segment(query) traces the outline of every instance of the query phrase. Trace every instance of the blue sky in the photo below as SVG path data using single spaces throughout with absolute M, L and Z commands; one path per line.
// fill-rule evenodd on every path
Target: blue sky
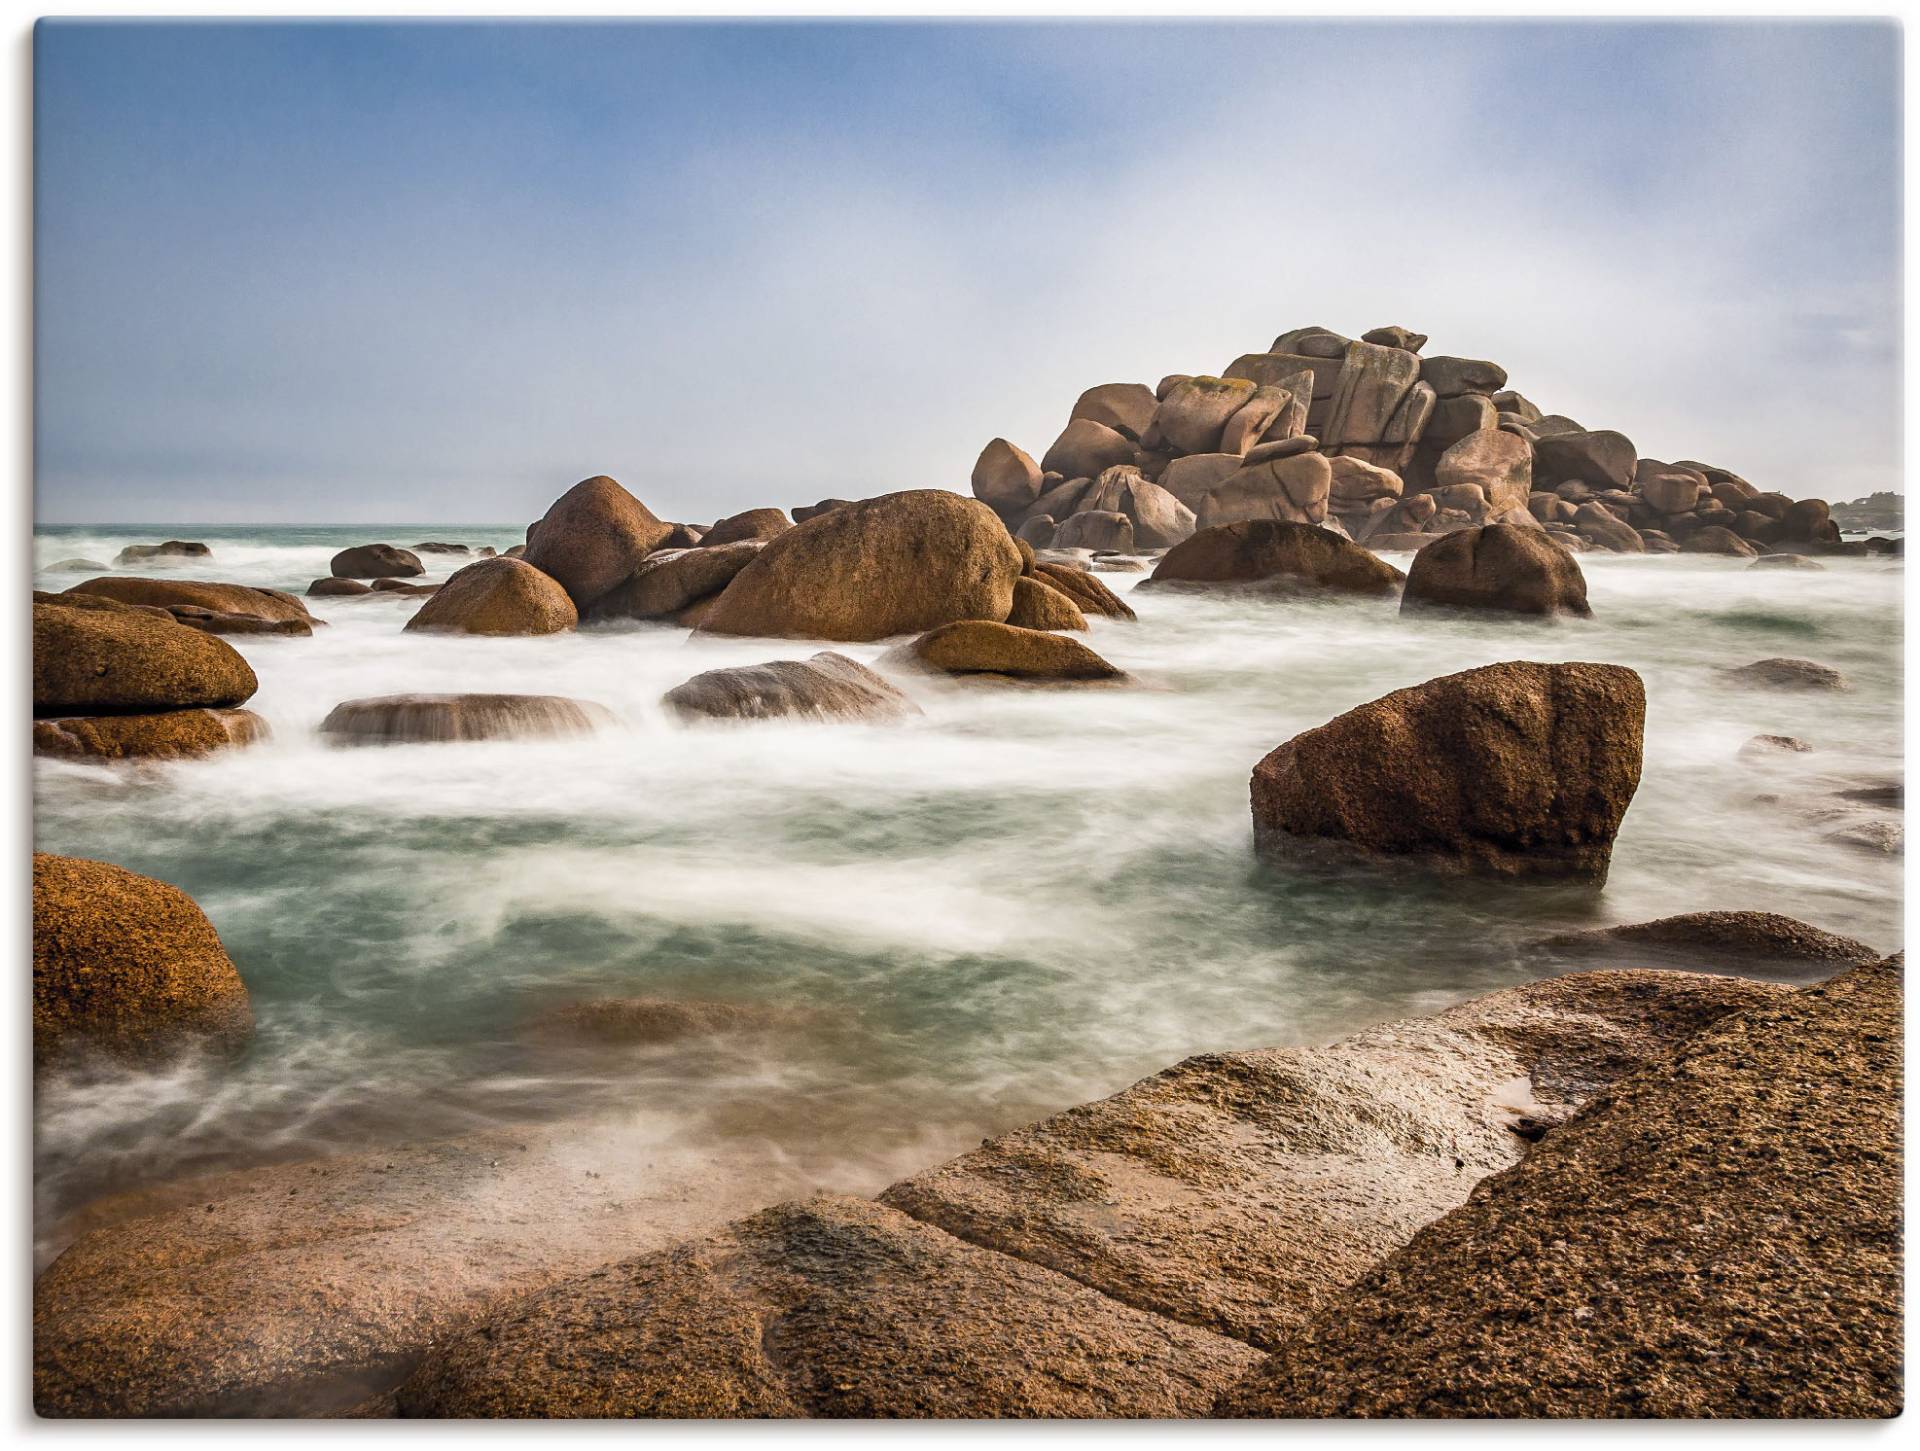
M 38 517 L 49 522 L 520 521 L 583 475 L 611 472 L 663 516 L 699 522 L 745 507 L 966 483 L 975 454 L 995 434 L 1041 453 L 1087 385 L 1219 369 L 1292 327 L 1404 324 L 1432 334 L 1429 350 L 1495 358 L 1541 407 L 1632 435 L 1644 454 L 1713 461 L 1786 493 L 1843 498 L 1900 484 L 1900 40 L 1889 24 L 201 24 L 42 23 L 35 34 Z

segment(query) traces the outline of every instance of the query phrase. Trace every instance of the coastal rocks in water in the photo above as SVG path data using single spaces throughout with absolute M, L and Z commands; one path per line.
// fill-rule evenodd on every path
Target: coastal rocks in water
M 356 580 L 330 576 L 312 581 L 305 593 L 310 597 L 340 597 L 372 594 L 371 586 Z
M 457 543 L 431 541 L 412 545 L 413 552 L 453 555 L 467 555 L 474 552 L 469 545 Z
M 1221 1413 L 1265 1417 L 1861 1418 L 1898 1416 L 1903 1408 L 1902 970 L 1894 959 L 1730 1013 L 1660 1061 L 1614 1085 L 1512 1167 L 1341 1293 L 1219 1405 Z
M 401 1416 L 515 1418 L 970 1417 L 1168 1417 L 1201 1414 L 1212 1396 L 1259 1358 L 1249 1347 L 1121 1304 L 1061 1274 L 974 1246 L 877 1203 L 844 1196 L 821 1196 L 764 1210 L 707 1238 L 614 1264 L 532 1295 L 482 1327 L 437 1346 L 395 1395 Z
M 1196 512 L 1198 526 L 1203 529 L 1244 521 L 1267 520 L 1317 525 L 1327 518 L 1333 473 L 1329 460 L 1320 453 L 1304 453 L 1248 465 L 1230 476 L 1206 494 Z
M 1057 474 L 1064 480 L 1096 477 L 1110 466 L 1136 463 L 1139 454 L 1135 444 L 1113 429 L 1086 419 L 1072 420 L 1042 457 L 1041 468 L 1043 472 Z
M 1016 627 L 1040 630 L 1088 630 L 1088 624 L 1085 616 L 1073 599 L 1041 578 L 1023 577 L 1015 581 L 1013 601 L 1006 623 Z
M 1328 531 L 1305 524 L 1267 520 L 1252 520 L 1205 528 L 1163 555 L 1147 584 L 1157 586 L 1169 584 L 1198 585 L 1255 584 L 1293 588 L 1320 588 L 1364 594 L 1390 594 L 1404 578 L 1401 572 L 1367 550 Z
M 754 509 L 718 520 L 698 541 L 700 547 L 713 548 L 743 542 L 769 540 L 795 526 L 783 511 L 771 507 Z
M 1735 684 L 1757 688 L 1788 691 L 1845 691 L 1850 687 L 1841 672 L 1814 661 L 1795 658 L 1773 657 L 1721 672 L 1724 678 Z
M 1114 547 L 1124 550 L 1166 548 L 1189 536 L 1195 528 L 1194 512 L 1167 490 L 1146 479 L 1136 467 L 1118 466 L 1103 473 L 1077 503 L 1077 511 L 1067 523 L 1087 512 L 1119 513 L 1129 521 L 1128 544 Z
M 1550 485 L 1577 481 L 1596 489 L 1626 489 L 1631 484 L 1638 461 L 1637 451 L 1630 439 L 1617 431 L 1598 430 L 1555 433 L 1541 436 L 1534 446 L 1535 473 Z
M 905 658 L 953 676 L 998 676 L 1025 681 L 1125 681 L 1127 675 L 1080 642 L 1059 634 L 978 620 L 966 620 L 938 627 L 902 648 Z
M 1797 737 L 1778 734 L 1760 734 L 1752 737 L 1742 745 L 1738 753 L 1739 759 L 1760 760 L 1774 758 L 1785 754 L 1810 753 L 1815 749 L 1811 744 Z
M 269 619 L 253 614 L 223 612 L 190 606 L 175 606 L 168 611 L 177 622 L 207 634 L 228 635 L 308 637 L 312 634 L 313 622 L 309 619 Z
M 1678 542 L 1679 552 L 1686 553 L 1714 554 L 1753 558 L 1760 553 L 1753 544 L 1741 538 L 1731 530 L 1722 526 L 1708 525 L 1690 530 Z
M 33 1057 L 38 1068 L 74 1052 L 96 1051 L 124 1059 L 147 1059 L 193 1044 L 235 1048 L 251 1034 L 252 1018 L 246 988 L 204 912 L 180 889 L 104 862 L 37 852 L 33 858 Z
M 141 609 L 103 600 L 68 604 L 63 597 L 53 597 L 61 603 L 33 603 L 33 687 L 35 716 L 166 711 L 195 706 L 225 707 L 242 705 L 258 688 L 257 678 L 245 659 L 224 641 Z
M 784 660 L 749 666 L 717 669 L 697 675 L 666 693 L 661 703 L 686 720 L 757 720 L 781 718 L 824 720 L 894 719 L 921 713 L 908 697 L 876 672 L 836 652 L 820 652 L 806 661 Z
M 70 558 L 52 563 L 46 567 L 47 572 L 73 573 L 103 570 L 109 567 L 106 563 L 82 558 Z
M 1591 616 L 1584 576 L 1574 557 L 1548 540 L 1542 532 L 1496 524 L 1453 532 L 1420 549 L 1410 567 L 1402 600 L 1403 613 L 1433 606 L 1501 610 L 1537 615 L 1564 613 L 1582 617 Z
M 557 500 L 531 531 L 524 558 L 527 563 L 558 582 L 581 612 L 632 574 L 644 558 L 667 539 L 672 526 L 657 519 L 641 502 L 609 476 L 596 476 L 580 482 Z
M 1000 518 L 984 504 L 940 489 L 897 493 L 849 504 L 808 520 L 771 541 L 727 585 L 704 616 L 700 628 L 714 633 L 864 642 L 914 632 L 959 619 L 1004 621 L 1012 605 L 1013 582 L 1022 572 L 1022 557 Z
M 371 593 L 382 594 L 397 594 L 410 597 L 423 597 L 435 594 L 443 587 L 438 584 L 415 584 L 401 578 L 383 577 L 373 581 L 370 587 Z
M 1755 911 L 1708 911 L 1683 914 L 1652 921 L 1558 935 L 1545 939 L 1539 946 L 1550 954 L 1622 966 L 1673 967 L 1697 971 L 1736 974 L 1756 972 L 1826 974 L 1879 961 L 1881 954 L 1867 945 L 1780 914 Z
M 477 694 L 407 694 L 351 700 L 335 706 L 319 727 L 321 735 L 335 745 L 362 745 L 553 738 L 588 734 L 612 721 L 609 711 L 598 705 L 555 695 Z
M 1375 1025 L 1325 1047 L 1296 1047 L 1194 1056 L 1115 1095 L 989 1139 L 981 1148 L 888 1188 L 881 1201 L 971 1243 L 1052 1268 L 1125 1304 L 1272 1350 L 1317 1307 L 1430 1221 L 1466 1202 L 1477 1181 L 1521 1161 L 1531 1126 L 1566 1118 L 1588 1097 L 1730 1011 L 1777 997 L 1784 989 L 1732 979 L 1660 972 L 1596 972 L 1554 978 L 1486 995 L 1431 1017 Z
M 757 539 L 674 551 L 662 550 L 648 556 L 628 579 L 595 601 L 585 617 L 590 621 L 667 618 L 720 591 L 756 557 L 763 545 Z
M 1033 504 L 1041 492 L 1042 470 L 1031 456 L 1004 438 L 994 438 L 982 451 L 972 471 L 971 486 L 975 497 L 1004 516 L 1016 515 Z M 794 510 L 794 522 L 805 522 L 801 510 Z
M 526 1033 L 534 1039 L 599 1047 L 650 1047 L 731 1033 L 761 1030 L 794 1023 L 800 1015 L 791 1010 L 761 1004 L 645 997 L 614 997 L 559 1004 L 537 1013 L 526 1023 Z
M 347 549 L 335 554 L 330 565 L 331 572 L 337 577 L 366 579 L 412 577 L 424 573 L 424 566 L 413 552 L 385 544 L 368 544 Z
M 557 581 L 523 560 L 504 555 L 471 563 L 453 574 L 409 620 L 404 628 L 409 631 L 441 631 L 493 636 L 545 635 L 574 629 L 579 619 L 571 598 Z
M 115 557 L 113 564 L 121 567 L 153 562 L 162 562 L 180 559 L 201 559 L 211 557 L 212 552 L 209 546 L 201 542 L 170 540 L 158 544 L 125 546 Z
M 126 577 L 104 577 L 85 581 L 64 592 L 63 598 L 89 596 L 117 601 L 124 604 L 154 606 L 170 611 L 183 608 L 226 614 L 252 616 L 271 621 L 312 622 L 312 617 L 299 598 L 284 591 L 233 584 L 191 580 Z
M 1825 568 L 1817 561 L 1805 555 L 1790 553 L 1777 553 L 1760 556 L 1748 567 L 1754 569 L 1816 571 L 1821 571 Z
M 1033 568 L 1034 576 L 1069 597 L 1084 615 L 1094 615 L 1131 621 L 1137 619 L 1135 611 L 1091 571 L 1068 564 L 1050 561 L 1037 561 Z
M 1136 546 L 1132 521 L 1122 512 L 1109 510 L 1075 512 L 1056 525 L 1051 543 L 1053 547 L 1063 549 L 1084 549 L 1096 551 L 1129 552 Z
M 1435 870 L 1605 879 L 1614 836 L 1640 781 L 1646 698 L 1640 677 L 1628 667 L 1587 663 L 1548 664 L 1515 661 L 1449 675 L 1384 696 L 1285 742 L 1254 767 L 1251 790 L 1256 837 L 1266 850 L 1335 847 L 1367 859 L 1410 859 Z
M 270 737 L 266 721 L 250 710 L 195 708 L 112 715 L 60 716 L 33 721 L 33 754 L 70 759 L 128 760 L 159 760 L 197 757 L 231 746 L 246 746 Z

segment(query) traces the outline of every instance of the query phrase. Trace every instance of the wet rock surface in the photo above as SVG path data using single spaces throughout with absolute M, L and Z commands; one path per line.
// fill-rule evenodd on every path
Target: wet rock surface
M 319 727 L 322 736 L 339 745 L 369 745 L 553 738 L 588 734 L 612 721 L 611 713 L 597 704 L 557 696 L 471 693 L 399 695 L 348 701 L 335 706 Z
M 837 652 L 821 652 L 806 660 L 787 660 L 703 672 L 666 693 L 662 703 L 685 720 L 761 720 L 783 718 L 822 720 L 891 720 L 921 714 L 912 700 L 878 673 Z

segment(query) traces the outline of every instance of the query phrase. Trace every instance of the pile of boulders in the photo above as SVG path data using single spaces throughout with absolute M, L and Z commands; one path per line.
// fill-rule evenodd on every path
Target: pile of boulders
M 1506 369 L 1482 359 L 1420 354 L 1427 338 L 1400 327 L 1374 329 L 1356 340 L 1314 326 L 1281 334 L 1267 351 L 1235 358 L 1219 376 L 1173 374 L 1157 385 L 1109 382 L 1082 393 L 1063 431 L 1038 460 L 1003 437 L 989 442 L 972 471 L 972 491 L 1031 545 L 1121 553 L 1164 549 L 1209 526 L 1250 521 L 1315 524 L 1377 549 L 1418 549 L 1434 536 L 1496 522 L 1543 530 L 1570 550 L 1754 555 L 1777 550 L 1808 552 L 1842 547 L 1826 502 L 1764 492 L 1726 469 L 1689 460 L 1672 463 L 1640 457 L 1631 439 L 1615 430 L 1590 430 L 1565 415 L 1547 413 L 1508 386 Z

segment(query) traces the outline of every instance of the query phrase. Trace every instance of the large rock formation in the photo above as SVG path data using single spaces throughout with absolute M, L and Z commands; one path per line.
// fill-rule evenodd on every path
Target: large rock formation
M 1402 599 L 1403 613 L 1435 606 L 1499 610 L 1538 615 L 1565 613 L 1583 617 L 1591 615 L 1584 576 L 1574 556 L 1550 541 L 1541 531 L 1498 524 L 1453 532 L 1420 549 L 1413 558 Z
M 407 694 L 349 700 L 334 707 L 319 727 L 321 735 L 337 745 L 358 745 L 552 738 L 588 734 L 612 721 L 611 713 L 596 704 L 555 695 L 477 694 Z
M 1564 875 L 1604 881 L 1615 834 L 1639 783 L 1645 713 L 1644 687 L 1635 671 L 1611 664 L 1508 662 L 1450 675 L 1390 694 L 1293 738 L 1270 753 L 1252 772 L 1252 802 L 1256 836 L 1269 850 L 1331 849 L 1377 860 L 1408 859 L 1442 871 L 1485 871 L 1505 875 Z
M 754 720 L 785 718 L 824 720 L 893 719 L 921 713 L 909 698 L 876 672 L 837 652 L 821 652 L 804 661 L 785 660 L 750 666 L 716 669 L 695 676 L 664 694 L 662 703 L 685 720 Z
M 1365 549 L 1326 530 L 1303 524 L 1262 520 L 1228 524 L 1204 529 L 1167 553 L 1157 565 L 1147 585 L 1208 585 L 1257 584 L 1268 587 L 1333 590 L 1365 594 L 1390 594 L 1403 579 L 1401 572 Z
M 409 631 L 435 631 L 493 636 L 544 635 L 573 629 L 579 619 L 572 599 L 560 583 L 521 558 L 501 556 L 472 563 L 455 572 L 411 617 L 404 628 Z
M 611 477 L 597 476 L 581 481 L 560 497 L 531 529 L 523 560 L 560 583 L 580 612 L 588 609 L 598 598 L 625 580 L 651 551 L 661 545 L 672 532 L 672 526 L 659 520 L 636 498 Z
M 701 621 L 702 630 L 725 634 L 860 641 L 922 631 L 956 620 L 1004 621 L 1012 606 L 1013 581 L 1022 573 L 1022 558 L 1001 520 L 986 506 L 944 491 L 924 490 L 892 494 L 843 506 L 812 518 L 770 541 L 725 588 Z

